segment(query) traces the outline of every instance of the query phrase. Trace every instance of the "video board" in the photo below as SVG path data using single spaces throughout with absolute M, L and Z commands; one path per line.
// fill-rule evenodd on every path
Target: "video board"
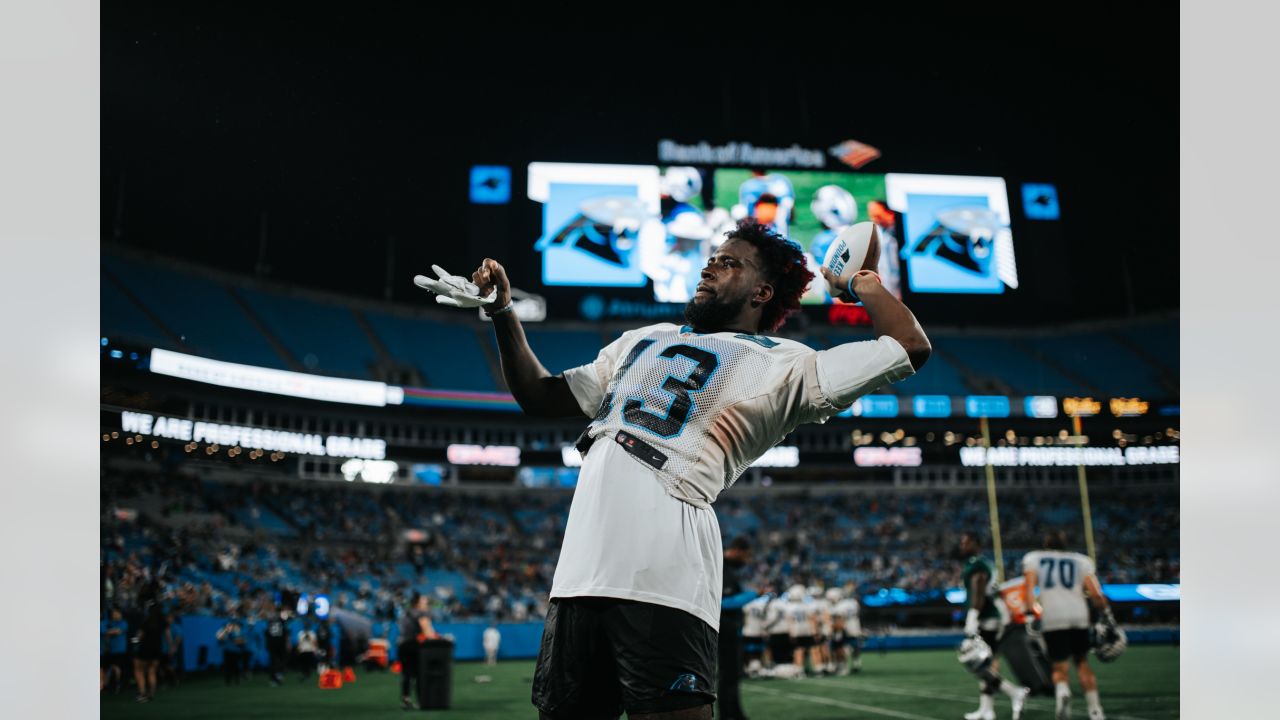
M 815 274 L 827 247 L 841 230 L 855 222 L 870 221 L 879 225 L 882 241 L 879 275 L 893 293 L 999 294 L 1018 286 L 1007 189 L 999 177 L 669 166 L 534 162 L 528 168 L 527 197 L 541 207 L 541 233 L 535 242 L 544 286 L 645 289 L 657 303 L 683 303 L 690 300 L 705 261 L 736 221 L 750 216 L 801 245 Z M 814 281 L 801 301 L 806 305 L 833 303 L 820 279 Z

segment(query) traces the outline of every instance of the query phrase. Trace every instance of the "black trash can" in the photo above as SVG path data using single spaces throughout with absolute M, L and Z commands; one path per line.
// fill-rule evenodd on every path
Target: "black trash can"
M 437 709 L 448 709 L 451 705 L 452 677 L 452 668 L 454 645 L 450 640 L 428 640 L 421 644 L 419 652 L 418 675 L 418 699 L 419 707 L 424 710 Z
M 1021 684 L 1031 689 L 1032 694 L 1052 697 L 1054 693 L 1054 685 L 1052 679 L 1052 667 L 1041 635 L 1028 633 L 1024 625 L 1010 623 L 999 643 L 999 652 L 1003 655 L 1014 674 Z

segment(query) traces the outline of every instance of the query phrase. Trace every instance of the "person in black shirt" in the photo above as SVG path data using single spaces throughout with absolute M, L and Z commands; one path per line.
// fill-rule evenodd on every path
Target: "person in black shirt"
M 283 683 L 288 646 L 288 630 L 286 624 L 287 612 L 278 609 L 272 615 L 268 617 L 264 633 L 266 647 L 269 657 L 269 670 L 272 686 L 279 686 Z
M 162 655 L 162 649 L 167 626 L 163 612 L 158 603 L 152 602 L 146 611 L 144 618 L 140 624 L 138 634 L 137 653 L 134 659 L 134 674 L 138 689 L 137 701 L 147 702 L 154 698 L 156 687 L 158 666 Z
M 736 537 L 724 552 L 722 606 L 720 617 L 718 698 L 719 716 L 722 720 L 746 720 L 741 707 L 740 692 L 740 680 L 743 662 L 743 655 L 741 634 L 743 622 L 743 605 L 756 595 L 742 585 L 740 576 L 742 570 L 751 558 L 750 545 L 744 537 Z
M 415 705 L 411 693 L 411 683 L 416 679 L 419 654 L 423 641 L 436 636 L 429 617 L 429 597 L 415 592 L 400 621 L 400 635 L 397 652 L 401 665 L 401 696 L 402 706 L 406 709 L 413 709 Z
M 317 653 L 320 665 L 320 670 L 322 673 L 327 670 L 332 668 L 334 664 L 334 660 L 332 656 L 332 643 L 333 639 L 332 630 L 328 620 L 323 620 L 318 623 L 316 630 L 318 646 Z

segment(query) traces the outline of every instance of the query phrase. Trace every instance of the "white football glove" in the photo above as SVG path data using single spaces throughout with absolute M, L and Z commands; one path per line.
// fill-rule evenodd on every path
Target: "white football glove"
M 455 307 L 472 308 L 490 304 L 496 299 L 496 288 L 486 296 L 481 297 L 479 287 L 462 276 L 452 275 L 437 265 L 432 265 L 433 270 L 439 279 L 432 279 L 423 275 L 414 276 L 414 284 L 437 294 L 436 301 L 440 304 Z

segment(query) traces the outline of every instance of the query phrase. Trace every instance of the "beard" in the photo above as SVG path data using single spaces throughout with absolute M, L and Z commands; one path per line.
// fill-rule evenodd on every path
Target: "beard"
M 737 317 L 742 307 L 742 301 L 736 301 L 731 298 L 722 298 L 718 295 L 713 295 L 707 299 L 700 302 L 691 299 L 684 308 L 684 318 L 689 325 L 697 329 L 707 331 L 715 331 L 728 325 Z

